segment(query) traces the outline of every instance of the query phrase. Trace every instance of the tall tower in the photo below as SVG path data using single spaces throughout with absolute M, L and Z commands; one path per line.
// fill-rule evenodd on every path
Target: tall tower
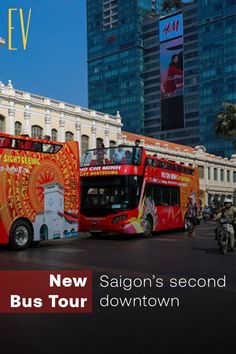
M 155 0 L 87 0 L 87 22 L 88 44 L 88 85 L 89 107 L 99 111 L 114 114 L 119 111 L 122 117 L 122 121 L 126 130 L 138 133 L 143 133 L 144 125 L 144 104 L 143 59 L 143 24 L 144 16 L 155 9 Z

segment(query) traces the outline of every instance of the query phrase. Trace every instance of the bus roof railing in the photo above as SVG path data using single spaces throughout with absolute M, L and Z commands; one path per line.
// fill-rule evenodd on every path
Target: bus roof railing
M 9 135 L 11 134 L 0 133 L 0 148 L 4 148 L 16 150 L 20 150 L 36 152 L 48 153 L 52 154 L 56 153 L 62 148 L 63 144 L 64 143 L 60 143 L 49 140 L 34 138 L 32 138 L 25 136 Z

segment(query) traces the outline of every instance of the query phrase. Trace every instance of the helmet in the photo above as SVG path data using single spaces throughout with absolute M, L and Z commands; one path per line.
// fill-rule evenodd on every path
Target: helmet
M 232 205 L 232 200 L 231 199 L 226 197 L 224 200 L 224 203 L 231 203 Z

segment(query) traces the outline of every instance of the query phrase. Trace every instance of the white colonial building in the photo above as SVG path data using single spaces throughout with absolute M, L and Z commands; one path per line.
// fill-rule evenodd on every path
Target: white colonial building
M 228 196 L 236 200 L 236 155 L 232 155 L 231 159 L 225 158 L 207 153 L 205 148 L 202 146 L 196 146 L 195 148 L 156 139 L 127 132 L 123 132 L 123 142 L 128 145 L 133 145 L 136 138 L 140 139 L 141 143 L 151 155 L 155 154 L 160 157 L 186 165 L 195 167 L 198 166 L 200 179 L 200 189 L 203 205 L 208 205 L 212 203 L 216 205 L 222 204 L 225 197 Z
M 236 197 L 236 155 L 233 155 L 231 159 L 224 158 L 207 153 L 204 147 L 200 146 L 194 148 L 182 145 L 160 140 L 121 131 L 122 125 L 120 116 L 118 111 L 116 116 L 106 114 L 64 102 L 15 89 L 10 80 L 6 86 L 0 82 L 0 132 L 4 132 L 12 134 L 19 135 L 22 130 L 27 130 L 32 137 L 41 137 L 45 135 L 51 136 L 52 140 L 62 141 L 72 140 L 76 140 L 80 142 L 82 152 L 90 148 L 96 148 L 98 142 L 102 141 L 106 147 L 117 145 L 121 143 L 130 145 L 134 144 L 135 139 L 139 138 L 149 153 L 188 165 L 199 167 L 201 196 L 204 205 L 212 202 L 215 204 L 221 204 L 225 196 Z
M 118 112 L 116 116 L 106 114 L 78 106 L 14 89 L 11 81 L 6 85 L 0 82 L 0 131 L 12 134 L 19 135 L 23 130 L 28 132 L 33 137 L 37 137 L 41 138 L 45 135 L 49 135 L 53 140 L 57 140 L 62 142 L 70 140 L 76 140 L 80 142 L 82 152 L 87 149 L 92 148 L 96 148 L 98 141 L 103 141 L 106 146 L 111 146 L 121 142 L 122 138 L 121 131 L 121 118 Z

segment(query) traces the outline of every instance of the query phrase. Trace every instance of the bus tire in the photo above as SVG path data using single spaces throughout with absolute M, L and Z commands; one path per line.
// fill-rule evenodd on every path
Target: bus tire
M 148 215 L 145 221 L 143 236 L 146 238 L 148 238 L 152 236 L 153 228 L 153 221 L 151 217 L 149 216 Z
M 10 231 L 10 243 L 11 247 L 15 250 L 23 250 L 27 248 L 31 245 L 33 238 L 33 230 L 31 225 L 27 220 L 23 219 L 17 219 L 13 224 Z

